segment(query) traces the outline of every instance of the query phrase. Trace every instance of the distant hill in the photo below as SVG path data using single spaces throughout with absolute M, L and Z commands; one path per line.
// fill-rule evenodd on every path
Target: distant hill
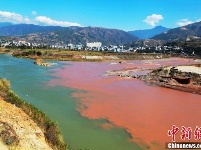
M 149 39 L 145 39 L 143 40 L 139 40 L 129 43 L 125 44 L 125 45 L 127 48 L 132 47 L 136 47 L 134 48 L 139 47 L 156 47 L 156 46 L 165 44 L 167 42 L 160 40 Z
M 41 32 L 46 32 L 53 31 L 62 30 L 63 28 L 64 27 L 54 26 L 42 26 L 30 24 L 15 24 L 17 25 L 13 25 L 0 27 L 0 36 L 10 36 L 23 35 L 32 33 Z
M 161 26 L 156 26 L 155 28 L 151 29 L 141 30 L 129 31 L 127 32 L 135 36 L 136 36 L 140 39 L 148 39 L 154 36 L 167 31 L 170 30 L 168 28 Z
M 0 27 L 8 26 L 13 25 L 12 23 L 8 22 L 0 22 Z
M 121 30 L 113 29 L 109 29 L 97 27 L 78 27 L 72 30 L 66 29 L 65 29 L 61 31 L 56 31 L 55 33 L 57 34 L 67 43 L 71 42 L 76 43 L 80 43 L 84 44 L 87 42 L 95 42 L 99 41 L 103 43 L 103 45 L 125 44 L 126 43 L 129 41 L 134 41 L 138 39 L 137 37 L 133 36 L 126 32 Z
M 20 24 L 18 25 L 14 25 L 10 26 L 0 27 L 0 36 L 12 36 L 11 38 L 16 40 L 20 39 L 21 40 L 26 40 L 26 41 L 39 43 L 50 44 L 54 45 L 57 44 L 66 44 L 70 43 L 77 44 L 86 44 L 86 42 L 102 42 L 103 45 L 111 45 L 109 44 L 116 45 L 123 44 L 137 40 L 138 38 L 124 31 L 115 29 L 109 29 L 98 27 L 66 27 L 44 26 L 32 25 L 24 24 Z
M 181 27 L 169 30 L 169 31 L 162 33 L 153 37 L 153 39 L 160 40 L 172 41 L 179 40 L 184 40 L 187 38 L 185 37 L 192 36 L 201 37 L 201 22 L 195 22 L 197 23 L 190 24 L 186 26 Z

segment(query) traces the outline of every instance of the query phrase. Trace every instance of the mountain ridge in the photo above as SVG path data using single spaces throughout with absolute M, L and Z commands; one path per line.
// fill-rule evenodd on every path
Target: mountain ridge
M 164 33 L 162 33 L 153 37 L 152 38 L 156 40 L 160 40 L 173 41 L 177 40 L 178 41 L 182 40 L 182 41 L 186 39 L 188 36 L 192 36 L 201 37 L 201 21 L 199 22 L 193 23 L 188 25 L 172 29 Z
M 24 40 L 31 42 L 40 42 L 46 44 L 61 43 L 66 44 L 70 43 L 79 44 L 86 44 L 86 42 L 102 42 L 104 46 L 105 45 L 118 45 L 123 44 L 137 40 L 138 38 L 122 30 L 115 29 L 111 29 L 99 27 L 71 27 L 49 26 L 42 26 L 30 24 L 20 24 L 16 25 L 0 27 L 0 36 L 4 36 L 11 37 L 15 39 L 19 39 Z
M 22 35 L 29 34 L 37 32 L 45 32 L 59 30 L 63 29 L 65 27 L 55 26 L 42 26 L 31 24 L 17 24 L 13 25 L 0 27 L 0 36 L 13 36 Z
M 128 31 L 128 33 L 129 33 L 136 36 L 140 39 L 147 39 L 151 38 L 156 35 L 161 34 L 159 33 L 165 32 L 169 30 L 170 29 L 162 26 L 157 26 L 151 29 L 140 30 Z

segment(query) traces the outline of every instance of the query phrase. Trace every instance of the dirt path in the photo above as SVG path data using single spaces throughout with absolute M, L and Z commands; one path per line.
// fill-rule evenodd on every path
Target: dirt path
M 23 150 L 51 150 L 50 146 L 46 143 L 44 135 L 40 128 L 39 128 L 35 122 L 31 120 L 29 116 L 23 112 L 20 108 L 18 108 L 11 104 L 6 102 L 0 97 L 0 146 L 1 150 L 8 150 L 12 149 Z M 9 133 L 11 140 L 7 138 L 6 142 L 8 143 L 6 145 L 5 143 L 6 135 L 8 138 L 8 134 L 5 134 L 5 132 L 1 132 L 6 130 L 10 130 Z M 12 142 L 13 139 L 14 143 L 13 141 L 14 144 L 9 144 L 9 142 Z

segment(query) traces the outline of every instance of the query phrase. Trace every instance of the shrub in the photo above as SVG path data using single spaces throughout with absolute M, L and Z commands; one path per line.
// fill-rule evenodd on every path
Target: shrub
M 39 51 L 37 51 L 36 54 L 37 56 L 41 56 L 43 54 Z

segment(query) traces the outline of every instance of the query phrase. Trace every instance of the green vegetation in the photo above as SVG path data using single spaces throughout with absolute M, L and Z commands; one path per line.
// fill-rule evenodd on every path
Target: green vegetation
M 111 60 L 119 59 L 126 60 L 134 60 L 149 59 L 153 59 L 166 58 L 171 57 L 167 54 L 155 53 L 126 53 L 120 52 L 120 53 L 101 51 L 88 51 L 80 50 L 82 51 L 70 50 L 55 50 L 51 49 L 47 50 L 41 49 L 34 50 L 36 49 L 30 50 L 32 49 L 28 49 L 24 50 L 6 50 L 10 52 L 5 52 L 8 53 L 13 53 L 11 54 L 15 57 L 29 58 L 34 59 L 45 59 L 63 61 L 86 61 L 95 62 Z M 97 59 L 95 58 L 87 58 L 84 56 L 102 56 L 102 57 Z M 113 57 L 107 57 L 110 56 L 115 56 L 115 58 Z
M 37 51 L 38 52 L 42 52 L 40 53 L 44 56 L 48 55 L 46 56 L 58 54 L 63 55 L 61 54 L 76 55 L 81 55 L 96 56 L 110 56 L 115 54 L 113 53 L 98 51 L 91 51 L 79 50 L 81 51 L 75 50 L 65 50 L 59 49 L 61 50 L 51 49 L 36 49 L 38 50 L 32 49 L 34 50 L 30 49 L 26 49 L 18 51 L 20 50 L 18 49 L 12 51 L 17 52 L 29 53 L 31 55 L 35 55 Z M 4 49 L 5 51 L 5 48 Z
M 168 58 L 171 56 L 167 54 L 155 53 L 122 53 L 118 55 L 118 58 L 124 60 L 136 60 L 151 59 L 155 59 Z
M 63 50 L 53 50 L 51 49 L 47 50 L 39 49 L 35 50 L 28 49 L 24 50 L 9 50 L 12 51 L 12 55 L 15 57 L 29 58 L 34 59 L 47 59 L 51 60 L 68 61 L 102 61 L 102 59 L 87 59 L 84 57 L 82 56 L 110 56 L 113 54 L 111 53 L 102 52 L 86 51 L 81 51 Z
M 31 104 L 24 101 L 10 90 L 10 84 L 7 80 L 0 78 L 0 96 L 6 101 L 10 103 L 15 105 L 15 106 L 20 108 L 34 120 L 37 124 L 43 131 L 45 135 L 47 141 L 53 149 L 62 150 L 66 150 L 67 148 L 66 144 L 64 142 L 61 134 L 56 123 L 50 120 L 50 118 L 44 113 Z

